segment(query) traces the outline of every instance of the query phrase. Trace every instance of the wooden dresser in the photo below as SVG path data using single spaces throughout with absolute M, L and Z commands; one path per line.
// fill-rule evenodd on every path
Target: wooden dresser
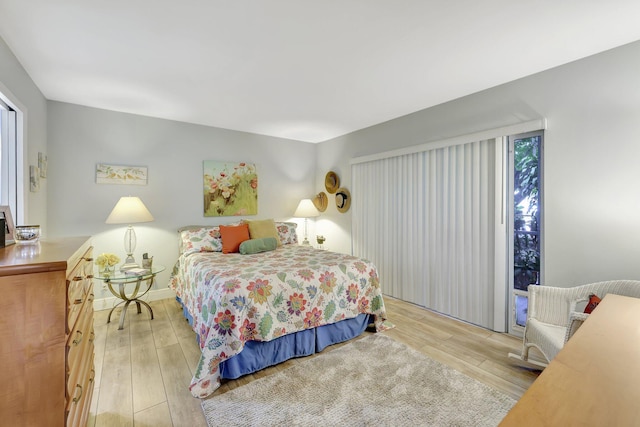
M 640 299 L 612 294 L 607 294 L 598 306 L 511 410 L 501 423 L 500 427 L 543 426 L 640 426 Z
M 44 240 L 36 244 L 13 245 L 0 249 L 0 424 L 15 426 L 85 426 L 90 408 L 94 378 L 93 287 L 92 276 L 93 268 L 92 247 L 88 237 Z

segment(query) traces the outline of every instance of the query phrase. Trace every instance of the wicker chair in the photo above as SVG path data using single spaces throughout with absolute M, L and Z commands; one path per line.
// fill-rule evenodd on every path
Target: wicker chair
M 570 288 L 562 288 L 546 286 L 530 285 L 528 289 L 529 295 L 527 319 L 524 332 L 522 354 L 518 355 L 509 352 L 509 357 L 513 357 L 534 365 L 545 367 L 548 365 L 529 359 L 529 351 L 532 346 L 538 348 L 549 363 L 587 318 L 588 314 L 576 310 L 577 305 L 588 301 L 590 294 L 594 294 L 601 298 L 610 293 L 638 298 L 640 298 L 640 281 L 630 280 L 617 280 L 594 283 Z

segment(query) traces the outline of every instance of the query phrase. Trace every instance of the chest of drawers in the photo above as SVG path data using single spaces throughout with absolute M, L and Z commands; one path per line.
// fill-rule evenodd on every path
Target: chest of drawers
M 36 244 L 14 245 L 0 249 L 0 405 L 1 423 L 8 425 L 85 426 L 90 408 L 94 377 L 93 314 L 92 248 L 88 237 L 43 241 Z

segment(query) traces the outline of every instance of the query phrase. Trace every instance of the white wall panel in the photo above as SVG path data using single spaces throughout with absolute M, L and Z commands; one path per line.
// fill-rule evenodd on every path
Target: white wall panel
M 430 108 L 319 144 L 316 186 L 316 191 L 321 190 L 324 173 L 332 169 L 340 172 L 345 186 L 349 188 L 352 184 L 349 168 L 352 159 L 475 133 L 538 119 L 543 116 L 548 122 L 545 138 L 544 171 L 545 205 L 544 273 L 545 285 L 568 286 L 608 279 L 640 279 L 640 220 L 640 193 L 637 188 L 640 177 L 640 169 L 637 165 L 640 153 L 640 41 L 609 51 Z M 329 222 L 345 232 L 328 238 L 329 246 L 345 251 L 349 250 L 348 231 L 351 226 L 351 213 L 343 214 L 328 210 L 324 218 L 328 230 Z

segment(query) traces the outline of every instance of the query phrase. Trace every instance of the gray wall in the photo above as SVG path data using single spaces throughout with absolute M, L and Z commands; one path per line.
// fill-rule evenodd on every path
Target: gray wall
M 127 195 L 139 196 L 155 218 L 154 222 L 134 225 L 138 239 L 136 259 L 145 251 L 154 256 L 154 262 L 168 267 L 156 286 L 166 288 L 170 270 L 177 257 L 177 228 L 191 224 L 216 224 L 236 221 L 237 217 L 208 218 L 203 217 L 203 160 L 245 161 L 256 164 L 259 182 L 258 215 L 249 217 L 301 221 L 291 218 L 299 200 L 312 192 L 315 173 L 315 145 L 214 128 L 103 110 L 56 102 L 49 102 L 49 202 L 48 207 L 50 235 L 94 235 L 95 253 L 108 252 L 123 254 L 124 225 L 105 225 L 106 219 L 119 197 Z M 96 163 L 144 166 L 148 167 L 148 186 L 95 184 Z
M 25 166 L 36 163 L 39 150 L 49 155 L 49 178 L 42 180 L 40 193 L 27 193 L 27 222 L 42 224 L 46 235 L 96 234 L 96 251 L 120 251 L 123 228 L 103 223 L 116 199 L 125 193 L 141 196 L 156 218 L 156 222 L 138 226 L 139 252 L 146 250 L 158 256 L 158 260 L 169 266 L 175 257 L 175 228 L 188 223 L 218 222 L 201 216 L 199 191 L 202 159 L 250 160 L 258 164 L 261 185 L 259 217 L 289 218 L 299 199 L 323 190 L 324 173 L 334 169 L 349 189 L 351 158 L 544 117 L 549 120 L 545 156 L 545 283 L 566 286 L 597 280 L 616 278 L 640 278 L 640 220 L 640 195 L 635 184 L 640 181 L 640 170 L 636 164 L 640 154 L 640 42 L 635 43 L 335 139 L 316 146 L 212 128 L 110 112 L 54 102 L 48 104 L 4 42 L 0 38 L 0 90 L 24 107 L 27 114 Z M 328 210 L 312 224 L 309 234 L 320 233 L 327 235 L 326 248 L 350 253 L 351 213 L 339 214 L 331 196 Z M 144 187 L 95 185 L 95 164 L 99 162 L 149 166 L 149 185 Z
M 338 172 L 347 189 L 351 179 L 349 162 L 351 158 L 429 142 L 544 117 L 549 120 L 545 137 L 544 171 L 545 283 L 549 285 L 568 286 L 594 281 L 621 278 L 640 279 L 640 192 L 638 188 L 640 175 L 640 41 L 613 50 L 409 115 L 320 144 L 318 148 L 316 191 L 322 190 L 324 175 L 329 169 Z M 318 222 L 319 231 L 327 234 L 327 245 L 342 251 L 350 251 L 351 213 L 339 214 L 333 205 Z M 339 225 L 337 229 L 329 226 L 331 221 Z
M 4 41 L 0 37 L 0 92 L 6 97 L 5 101 L 24 112 L 22 133 L 24 138 L 23 179 L 25 184 L 24 199 L 24 211 L 22 217 L 13 212 L 14 219 L 17 225 L 26 224 L 40 224 L 43 230 L 47 230 L 47 214 L 46 209 L 48 184 L 46 179 L 41 179 L 41 188 L 39 192 L 29 192 L 29 165 L 37 165 L 38 159 L 38 152 L 47 153 L 47 113 L 46 100 Z

